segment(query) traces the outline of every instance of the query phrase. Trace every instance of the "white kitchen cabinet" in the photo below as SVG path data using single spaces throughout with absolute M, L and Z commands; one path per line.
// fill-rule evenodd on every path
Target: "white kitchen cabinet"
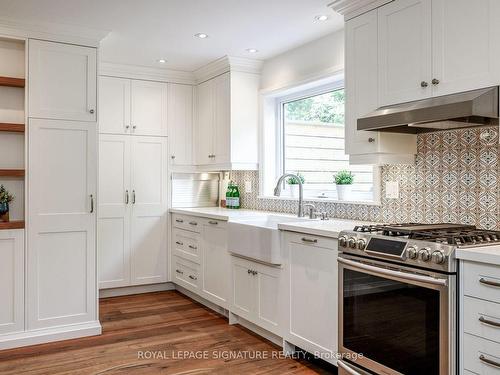
M 0 299 L 2 303 L 0 310 L 0 335 L 10 333 L 19 332 L 24 330 L 24 261 L 24 230 L 4 230 L 0 231 Z
M 95 123 L 72 121 L 29 119 L 28 207 L 27 288 L 27 326 L 28 330 L 93 321 L 97 320 L 96 301 L 96 210 L 97 172 L 97 131 Z
M 432 38 L 431 31 L 432 20 L 431 16 L 432 0 L 399 0 L 388 4 L 378 9 L 379 67 L 379 102 L 380 106 L 426 98 L 431 96 L 431 57 L 432 51 L 431 42 Z
M 220 306 L 226 308 L 228 307 L 230 279 L 230 274 L 228 271 L 230 268 L 230 256 L 227 249 L 227 233 L 226 222 L 210 219 L 206 219 L 203 224 L 201 245 L 202 255 L 202 281 L 201 286 L 202 296 L 208 300 L 215 303 Z
M 173 84 L 168 84 L 168 130 L 169 144 L 170 164 L 173 166 L 186 166 L 193 165 L 193 88 L 191 85 Z
M 286 320 L 284 334 L 284 339 L 288 342 L 312 353 L 324 353 L 326 358 L 335 362 L 333 355 L 337 352 L 338 346 L 338 274 L 337 263 L 338 247 L 337 240 L 315 236 L 286 232 L 285 237 L 286 254 L 285 270 L 286 300 L 284 304 L 290 310 L 285 314 Z
M 159 136 L 167 136 L 167 84 L 162 82 L 131 80 L 131 132 L 136 135 Z
M 500 12 L 500 2 L 496 0 L 478 0 L 474 1 L 462 0 L 432 0 L 432 78 L 440 82 L 432 85 L 433 95 L 438 96 L 492 86 L 500 84 L 500 23 L 498 19 Z
M 158 283 L 167 281 L 167 242 L 166 237 L 167 191 L 167 139 L 162 137 L 127 136 L 120 135 L 101 135 L 100 144 L 99 221 L 99 246 L 98 251 L 100 260 L 99 275 L 100 288 L 108 288 Z
M 99 161 L 99 178 L 98 243 L 99 285 L 100 289 L 130 286 L 130 235 L 131 231 L 130 204 L 130 167 L 131 151 L 130 147 L 131 137 L 127 136 L 101 134 L 100 138 Z
M 350 164 L 373 164 L 403 162 L 412 161 L 416 152 L 416 135 L 368 131 L 357 131 L 357 119 L 378 108 L 378 39 L 377 35 L 378 25 L 377 9 L 353 19 L 346 23 L 345 89 L 346 97 L 346 109 L 345 149 L 350 158 Z
M 277 335 L 281 336 L 283 324 L 282 319 L 282 313 L 284 305 L 281 297 L 284 293 L 283 284 L 284 280 L 282 276 L 283 272 L 281 268 L 268 266 L 238 257 L 231 256 L 231 267 L 232 271 L 231 280 L 232 292 L 229 309 L 233 313 Z
M 130 120 L 130 79 L 101 76 L 99 79 L 99 132 L 111 134 L 129 134 L 131 129 Z
M 38 118 L 85 121 L 96 121 L 96 88 L 97 84 L 96 75 L 96 48 L 29 39 L 29 102 L 28 109 L 29 117 Z
M 197 88 L 197 116 L 195 142 L 196 163 L 207 170 L 234 169 L 257 169 L 258 161 L 258 102 L 259 74 L 239 72 L 228 72 L 199 84 Z

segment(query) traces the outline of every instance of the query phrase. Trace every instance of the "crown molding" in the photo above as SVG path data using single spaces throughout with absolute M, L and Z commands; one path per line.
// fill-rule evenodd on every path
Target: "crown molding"
M 332 10 L 344 16 L 344 18 L 346 21 L 369 11 L 379 7 L 395 0 L 336 0 L 328 5 Z
M 198 69 L 194 73 L 197 83 L 200 83 L 230 71 L 245 72 L 245 73 L 260 74 L 263 64 L 263 60 L 258 60 L 238 57 L 224 56 Z
M 34 23 L 11 19 L 0 18 L 0 34 L 4 36 L 8 36 L 16 38 L 29 38 L 47 40 L 94 47 L 98 47 L 101 40 L 108 35 L 110 31 L 65 24 L 50 23 L 38 22 Z
M 125 78 L 145 80 L 194 85 L 196 82 L 194 74 L 190 72 L 168 69 L 131 65 L 106 62 L 101 62 L 99 66 L 99 76 L 108 76 Z

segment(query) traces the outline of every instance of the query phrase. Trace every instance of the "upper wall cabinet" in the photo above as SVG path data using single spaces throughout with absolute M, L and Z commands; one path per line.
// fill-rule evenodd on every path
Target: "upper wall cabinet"
M 411 101 L 434 96 L 438 96 L 496 85 L 500 84 L 500 24 L 497 19 L 500 12 L 500 3 L 496 0 L 480 0 L 471 2 L 467 0 L 397 0 L 378 9 L 379 67 L 379 106 Z
M 38 118 L 96 122 L 96 49 L 87 47 L 35 40 L 29 40 L 29 47 L 29 85 L 29 117 Z
M 196 163 L 207 170 L 228 169 L 257 169 L 258 165 L 258 100 L 259 78 L 258 74 L 235 71 L 231 71 L 206 81 L 198 85 L 197 95 L 198 111 L 195 142 L 196 146 Z
M 102 110 L 99 117 L 99 128 L 101 133 L 116 134 L 128 134 L 158 136 L 167 136 L 167 83 L 158 82 L 134 80 L 110 77 L 100 77 L 100 107 Z
M 191 85 L 175 84 L 168 84 L 168 133 L 169 141 L 170 165 L 180 166 L 193 165 L 193 94 L 194 90 Z

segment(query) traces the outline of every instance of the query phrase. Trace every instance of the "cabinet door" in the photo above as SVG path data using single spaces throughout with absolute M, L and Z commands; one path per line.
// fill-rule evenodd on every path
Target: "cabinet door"
M 130 195 L 131 191 L 130 184 L 130 137 L 121 135 L 100 135 L 99 166 L 99 198 L 98 221 L 98 243 L 99 285 L 100 289 L 119 287 L 130 285 Z
M 0 231 L 0 299 L 2 303 L 0 310 L 0 335 L 3 334 L 22 331 L 24 330 L 24 236 L 24 230 L 8 230 L 6 231 Z
M 131 164 L 131 203 L 132 207 L 131 230 L 131 281 L 133 285 L 167 282 L 167 219 L 167 139 L 160 137 L 143 137 L 133 136 L 132 141 Z
M 213 149 L 215 136 L 214 133 L 214 91 L 213 80 L 209 80 L 199 85 L 197 91 L 198 103 L 197 107 L 198 111 L 196 131 L 196 163 L 202 165 L 211 164 L 213 161 Z
M 29 244 L 27 248 L 27 314 L 29 330 L 54 326 L 93 321 L 97 320 L 96 303 L 97 298 L 96 261 L 96 241 L 95 234 L 96 222 L 97 138 L 96 123 L 67 121 L 31 119 L 29 126 L 29 161 L 28 166 Z
M 213 155 L 214 162 L 218 164 L 231 162 L 230 158 L 231 130 L 230 132 L 231 122 L 230 102 L 231 98 L 230 73 L 226 73 L 218 77 L 214 78 L 214 113 L 215 117 L 214 121 L 214 130 L 213 134 L 214 138 L 214 144 Z
M 172 165 L 192 165 L 193 163 L 193 97 L 193 87 L 189 85 L 173 84 L 169 84 L 168 89 L 168 118 L 169 140 L 169 146 L 170 160 Z
M 96 63 L 96 49 L 93 48 L 29 39 L 29 117 L 83 121 L 96 121 L 96 86 L 97 82 Z
M 431 53 L 431 0 L 399 0 L 388 4 L 378 9 L 379 43 L 379 96 L 380 106 L 411 101 L 430 97 L 432 92 Z
M 327 353 L 336 352 L 337 348 L 338 328 L 337 330 L 338 314 L 337 309 L 338 291 L 337 249 L 303 244 L 290 241 L 288 245 L 289 252 L 288 257 L 287 274 L 289 289 L 289 300 L 287 304 L 290 309 L 288 331 L 289 340 L 304 349 L 312 352 L 319 351 Z
M 130 133 L 130 80 L 126 79 L 110 77 L 99 77 L 99 107 L 100 111 L 99 118 L 99 133 L 122 134 Z
M 280 335 L 281 319 L 281 309 L 284 305 L 280 299 L 283 291 L 281 274 L 282 270 L 279 268 L 265 266 L 255 263 L 254 267 L 257 271 L 256 280 L 256 291 L 257 295 L 256 314 L 257 321 L 255 323 L 268 330 L 276 334 Z
M 496 0 L 478 0 L 474 1 L 462 0 L 432 0 L 433 36 L 433 78 L 439 81 L 432 85 L 434 97 L 442 95 L 497 85 L 500 83 L 500 24 L 498 16 L 500 15 L 500 2 Z
M 367 13 L 346 22 L 345 92 L 346 96 L 345 148 L 346 154 L 371 154 L 377 151 L 378 132 L 357 131 L 357 119 L 378 108 L 378 66 L 377 9 Z
M 236 314 L 241 316 L 246 319 L 251 321 L 255 321 L 257 303 L 256 286 L 256 277 L 251 272 L 251 268 L 249 262 L 233 256 L 231 257 L 232 277 L 232 288 L 231 305 L 230 310 Z
M 230 257 L 227 248 L 227 230 L 222 221 L 210 220 L 203 227 L 202 236 L 203 266 L 202 273 L 203 277 L 202 284 L 202 290 L 204 297 L 218 305 L 226 308 L 228 304 L 228 290 L 230 275 L 227 271 L 230 267 Z
M 167 136 L 167 84 L 165 83 L 147 81 L 131 80 L 131 119 L 132 133 L 136 135 Z

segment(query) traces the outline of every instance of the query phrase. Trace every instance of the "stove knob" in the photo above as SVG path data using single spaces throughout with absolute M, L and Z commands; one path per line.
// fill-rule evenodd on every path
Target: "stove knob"
M 342 247 L 346 247 L 347 245 L 347 236 L 341 236 L 338 241 L 339 241 L 339 245 Z
M 444 254 L 440 251 L 434 251 L 432 254 L 432 259 L 435 263 L 439 264 L 443 264 L 445 262 L 445 258 Z
M 366 241 L 363 239 L 359 239 L 357 242 L 357 246 L 359 250 L 364 250 L 366 247 Z
M 419 253 L 420 259 L 424 261 L 424 262 L 428 262 L 431 258 L 430 249 L 428 248 L 424 248 L 419 251 Z
M 409 246 L 407 250 L 407 255 L 409 259 L 417 259 L 418 255 L 418 252 L 416 247 L 414 246 Z
M 348 242 L 348 246 L 353 249 L 357 248 L 356 247 L 356 239 L 352 237 L 350 238 L 349 238 Z

